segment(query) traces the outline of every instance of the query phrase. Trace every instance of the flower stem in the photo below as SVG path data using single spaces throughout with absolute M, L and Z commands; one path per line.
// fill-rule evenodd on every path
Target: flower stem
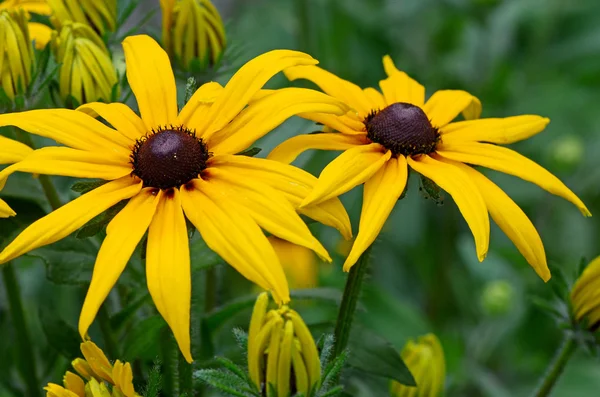
M 179 352 L 172 334 L 166 325 L 162 333 L 159 344 L 160 344 L 162 366 L 161 370 L 163 382 L 163 390 L 166 395 L 179 396 L 178 361 L 178 356 Z
M 178 362 L 179 388 L 179 396 L 192 397 L 194 396 L 193 390 L 192 375 L 192 364 L 188 363 L 185 359 L 181 353 L 179 353 L 178 356 L 179 357 Z
M 351 268 L 346 282 L 342 300 L 338 314 L 334 333 L 335 341 L 334 355 L 337 356 L 344 351 L 348 343 L 351 328 L 358 300 L 361 290 L 362 282 L 367 270 L 369 264 L 371 247 L 369 247 L 360 257 L 355 265 Z
M 15 328 L 18 350 L 21 356 L 19 360 L 22 378 L 26 385 L 28 396 L 39 396 L 41 391 L 37 376 L 36 361 L 29 332 L 26 324 L 20 289 L 12 264 L 9 262 L 2 266 L 3 278 L 13 323 Z
M 543 397 L 549 395 L 556 382 L 562 373 L 568 361 L 576 349 L 577 345 L 573 336 L 568 334 L 565 338 L 561 346 L 558 350 L 554 358 L 546 372 L 540 385 L 533 395 L 536 397 Z

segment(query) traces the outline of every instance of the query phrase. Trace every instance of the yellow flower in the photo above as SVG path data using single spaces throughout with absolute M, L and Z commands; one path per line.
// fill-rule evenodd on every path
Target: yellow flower
M 192 65 L 192 61 L 198 60 L 201 67 L 205 67 L 210 64 L 214 64 L 219 60 L 226 45 L 225 30 L 219 13 L 210 0 L 160 0 L 163 16 L 162 20 L 163 28 L 163 44 L 168 53 L 178 61 L 185 70 L 189 69 Z
M 46 0 L 6 0 L 0 3 L 0 11 L 7 10 L 17 10 L 21 9 L 27 13 L 29 12 L 42 15 L 49 15 L 51 12 L 50 8 Z M 27 24 L 30 38 L 34 41 L 37 49 L 43 49 L 50 39 L 52 30 L 47 26 L 43 24 L 35 22 L 28 22 Z M 29 20 L 29 16 L 27 14 L 27 20 Z
M 0 253 L 1 264 L 36 248 L 60 240 L 84 225 L 94 217 L 123 200 L 130 200 L 107 227 L 107 236 L 100 249 L 79 322 L 79 331 L 84 337 L 101 305 L 126 265 L 138 243 L 148 230 L 146 273 L 149 290 L 158 310 L 170 326 L 186 359 L 191 362 L 189 329 L 191 284 L 189 250 L 185 216 L 196 226 L 207 245 L 248 279 L 266 289 L 271 289 L 280 303 L 289 301 L 288 285 L 276 254 L 261 230 L 314 250 L 323 258 L 330 260 L 328 254 L 294 210 L 316 183 L 316 178 L 297 168 L 268 160 L 237 155 L 292 115 L 309 111 L 344 113 L 348 109 L 337 100 L 317 91 L 292 88 L 263 92 L 259 99 L 252 99 L 272 76 L 289 66 L 318 63 L 313 58 L 300 52 L 279 50 L 262 55 L 244 65 L 224 88 L 216 83 L 208 83 L 199 88 L 186 105 L 178 112 L 175 80 L 167 54 L 147 35 L 127 37 L 123 42 L 129 83 L 137 100 L 141 118 L 123 103 L 89 103 L 78 110 L 50 109 L 0 115 L 0 126 L 13 125 L 32 133 L 52 139 L 68 147 L 49 147 L 37 150 L 26 159 L 0 172 L 0 182 L 14 171 L 99 179 L 110 181 L 74 200 L 32 224 Z M 338 199 L 301 210 L 303 214 L 350 234 L 349 217 Z M 101 117 L 115 128 L 110 128 L 90 115 Z
M 292 243 L 274 236 L 269 236 L 268 238 L 276 253 L 282 265 L 291 289 L 295 289 L 312 288 L 316 286 L 318 281 L 318 274 L 317 259 L 314 253 L 305 247 Z
M 310 331 L 298 313 L 286 306 L 282 306 L 278 309 L 267 311 L 269 300 L 267 293 L 262 293 L 258 297 L 254 307 L 248 334 L 248 365 L 250 377 L 259 390 L 266 390 L 266 395 L 272 397 L 293 395 L 297 392 L 309 397 L 311 392 L 319 385 L 320 381 L 321 368 L 317 349 Z M 273 396 L 268 385 L 272 386 L 278 395 Z M 295 381 L 290 383 L 291 378 Z
M 315 188 L 301 205 L 309 205 L 338 196 L 361 184 L 365 184 L 359 232 L 343 268 L 348 271 L 377 236 L 406 186 L 408 167 L 430 179 L 452 196 L 473 234 L 479 260 L 483 261 L 487 253 L 489 241 L 489 214 L 512 241 L 541 278 L 546 282 L 550 277 L 542 242 L 534 226 L 521 209 L 500 188 L 478 171 L 466 164 L 483 166 L 522 178 L 574 203 L 585 216 L 592 216 L 580 199 L 557 178 L 539 165 L 514 151 L 499 145 L 523 140 L 543 130 L 549 120 L 535 115 L 475 120 L 481 114 L 481 105 L 478 99 L 466 92 L 458 90 L 438 90 L 425 102 L 425 87 L 397 69 L 388 55 L 383 61 L 388 78 L 380 82 L 382 93 L 373 88 L 363 89 L 315 66 L 292 67 L 284 72 L 292 80 L 303 78 L 313 81 L 324 91 L 350 105 L 355 110 L 341 116 L 308 112 L 301 116 L 320 123 L 338 132 L 306 135 L 294 137 L 275 148 L 268 158 L 289 163 L 306 149 L 341 150 L 345 151 L 324 169 Z M 452 122 L 461 112 L 467 121 Z
M 575 284 L 571 292 L 571 300 L 575 319 L 579 322 L 586 320 L 587 328 L 594 331 L 598 329 L 600 325 L 600 257 L 597 257 L 587 266 Z
M 12 100 L 19 94 L 24 94 L 31 82 L 35 64 L 32 44 L 31 44 L 27 27 L 27 19 L 24 10 L 12 11 L 5 11 L 0 11 L 0 86 L 8 97 Z
M 19 142 L 0 136 L 0 164 L 11 164 L 22 160 L 33 151 L 30 147 Z M 9 207 L 7 203 L 0 199 L 0 218 L 4 218 L 16 215 L 16 213 Z M 0 182 L 0 191 L 4 186 L 5 180 Z
M 117 0 L 46 0 L 52 10 L 52 14 L 50 18 L 53 24 L 59 30 L 66 22 L 77 22 L 86 24 L 92 27 L 100 36 L 104 35 L 107 30 L 112 32 L 116 30 L 117 16 Z
M 84 359 L 80 358 L 76 359 L 71 363 L 77 374 L 67 371 L 63 379 L 63 383 L 64 387 L 54 383 L 50 383 L 44 388 L 47 392 L 47 397 L 134 397 L 140 396 L 134 391 L 132 370 L 130 363 L 124 363 L 118 360 L 112 365 L 100 348 L 91 341 L 87 341 L 80 344 Z
M 392 397 L 437 397 L 443 392 L 445 379 L 445 363 L 443 350 L 439 341 L 435 335 L 428 334 L 419 338 L 417 342 L 410 340 L 403 349 L 401 356 L 409 369 L 415 380 L 417 387 L 411 387 L 403 385 L 395 381 L 391 381 L 390 393 Z
M 118 77 L 107 49 L 102 40 L 88 25 L 81 23 L 65 22 L 59 34 L 55 33 L 52 42 L 52 46 L 56 59 L 61 63 L 59 73 L 59 88 L 60 94 L 64 101 L 68 102 L 70 97 L 75 98 L 77 105 L 97 101 L 110 101 L 114 87 L 118 82 Z

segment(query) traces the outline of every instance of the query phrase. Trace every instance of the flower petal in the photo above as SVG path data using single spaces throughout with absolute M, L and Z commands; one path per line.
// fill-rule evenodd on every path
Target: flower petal
M 372 110 L 382 109 L 386 107 L 387 103 L 385 97 L 380 92 L 373 88 L 369 87 L 362 90 L 372 106 Z
M 423 109 L 431 121 L 432 125 L 437 128 L 441 128 L 451 122 L 461 113 L 467 119 L 478 119 L 481 113 L 481 103 L 478 99 L 465 91 L 457 90 L 442 90 L 434 93 L 427 101 L 423 107 Z
M 315 122 L 316 123 L 321 124 L 333 130 L 344 134 L 353 135 L 366 135 L 366 128 L 364 122 L 360 121 L 358 116 L 350 111 L 346 115 L 338 116 L 332 114 L 318 113 L 304 113 L 298 114 L 298 116 Z
M 208 182 L 198 179 L 193 181 L 193 186 L 190 190 L 190 183 L 182 191 L 182 204 L 187 217 L 197 228 L 208 246 L 245 277 L 265 289 L 272 290 L 275 300 L 279 303 L 289 302 L 289 289 L 283 270 L 273 249 L 255 221 L 236 203 L 223 197 L 218 188 Z
M 338 100 L 330 96 L 314 90 L 299 88 L 283 88 L 272 93 L 272 94 L 252 102 L 230 123 L 223 129 L 212 135 L 209 141 L 209 146 L 216 154 L 235 154 L 251 146 L 255 141 L 274 129 L 289 118 L 300 113 L 312 112 L 341 115 L 349 111 L 348 107 Z
M 0 254 L 0 263 L 4 263 L 32 250 L 57 241 L 67 236 L 85 224 L 94 217 L 119 202 L 136 195 L 143 185 L 128 176 L 121 179 L 109 182 L 87 193 L 54 211 L 35 222 L 28 227 L 11 242 Z
M 52 32 L 51 28 L 43 24 L 35 22 L 28 22 L 27 26 L 28 28 L 30 40 L 34 42 L 36 49 L 40 50 L 44 48 L 51 39 Z
M 388 78 L 380 81 L 380 85 L 388 105 L 399 102 L 409 103 L 421 107 L 423 106 L 425 97 L 425 88 L 415 80 L 410 77 L 404 72 L 399 71 L 395 66 L 390 56 L 386 55 L 383 59 L 384 68 Z
M 550 121 L 549 119 L 535 115 L 522 115 L 513 117 L 501 118 L 493 118 L 455 122 L 447 125 L 440 130 L 442 137 L 444 143 L 450 143 L 466 141 L 478 141 L 501 144 L 508 144 L 520 141 L 528 138 L 542 131 Z
M 204 118 L 197 115 L 198 112 L 205 114 L 208 110 L 211 104 L 213 104 L 218 96 L 222 93 L 223 88 L 218 82 L 207 82 L 197 89 L 178 115 L 177 124 L 182 124 L 187 126 L 191 129 L 195 129 L 197 125 L 201 125 L 200 123 L 204 122 Z
M 17 215 L 16 214 L 8 205 L 6 202 L 0 199 L 0 218 L 5 218 L 13 216 Z
M 90 285 L 88 289 L 79 320 L 79 330 L 81 337 L 85 339 L 87 332 L 99 309 L 120 276 L 139 242 L 146 232 L 155 213 L 159 197 L 153 188 L 144 188 L 141 192 L 131 199 L 127 204 L 113 219 L 109 224 L 106 231 L 107 235 L 98 253 L 96 260 Z
M 346 150 L 367 143 L 364 137 L 349 135 L 338 133 L 319 133 L 315 134 L 306 134 L 293 137 L 285 141 L 273 149 L 266 158 L 288 164 L 292 163 L 300 154 L 309 149 L 328 150 Z
M 122 43 L 126 62 L 126 73 L 129 84 L 136 98 L 141 116 L 146 126 L 146 131 L 157 127 L 175 123 L 178 111 L 175 79 L 168 56 L 155 40 L 146 35 L 128 36 Z
M 14 163 L 23 159 L 33 151 L 30 147 L 20 142 L 1 136 L 0 137 L 0 164 L 9 164 Z
M 148 131 L 144 123 L 128 106 L 122 103 L 108 103 L 95 102 L 82 105 L 77 110 L 85 113 L 94 118 L 100 116 L 111 124 L 114 128 L 131 141 L 132 146 L 138 138 L 144 136 Z
M 156 307 L 171 329 L 182 353 L 187 362 L 192 363 L 190 339 L 191 278 L 189 243 L 186 223 L 182 208 L 180 189 L 173 189 L 167 192 L 162 192 L 155 215 L 149 227 L 147 248 L 146 271 L 148 288 Z
M 590 212 L 581 200 L 555 176 L 545 169 L 533 161 L 510 149 L 490 144 L 469 142 L 464 142 L 454 145 L 443 145 L 438 152 L 443 157 L 460 162 L 478 165 L 516 176 L 524 180 L 534 183 L 549 192 L 565 199 L 577 206 L 584 216 L 591 216 Z
M 363 198 L 363 203 L 358 234 L 350 252 L 346 259 L 343 267 L 344 271 L 349 271 L 351 267 L 355 264 L 364 251 L 370 246 L 377 237 L 396 204 L 406 185 L 408 173 L 408 168 L 406 158 L 400 155 L 396 158 L 392 158 L 383 165 L 369 180 L 365 182 Z
M 320 175 L 316 185 L 313 190 L 303 201 L 301 205 L 303 207 L 330 199 L 340 195 L 365 182 L 381 168 L 391 157 L 391 151 L 382 152 L 380 144 L 370 144 L 355 147 L 347 150 L 326 166 Z
M 490 229 L 489 219 L 485 202 L 478 188 L 468 175 L 458 168 L 454 166 L 435 159 L 427 155 L 421 155 L 415 159 L 408 157 L 408 164 L 416 171 L 435 182 L 438 186 L 450 194 L 453 198 L 474 236 L 477 253 L 479 261 L 484 261 L 488 250 Z

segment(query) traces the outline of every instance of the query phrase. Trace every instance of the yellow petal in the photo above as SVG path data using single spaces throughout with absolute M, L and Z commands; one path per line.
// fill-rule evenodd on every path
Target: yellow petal
M 270 384 L 274 387 L 277 385 L 278 359 L 279 361 L 280 346 L 283 333 L 284 320 L 280 319 L 274 325 L 270 340 L 268 347 L 267 363 L 265 384 L 267 389 L 267 397 L 276 397 L 278 396 L 272 396 Z
M 122 394 L 126 397 L 135 397 L 136 395 L 133 384 L 133 378 L 132 369 L 130 363 L 123 363 L 117 359 L 114 365 L 112 373 L 112 377 L 115 383 L 115 387 L 119 389 Z M 115 394 L 113 390 L 113 395 Z
M 42 15 L 51 15 L 51 9 L 46 0 L 4 0 L 0 5 L 0 10 L 12 9 L 19 8 L 25 10 L 25 11 Z
M 189 244 L 186 223 L 182 209 L 181 196 L 179 189 L 171 189 L 170 191 L 162 193 L 155 215 L 149 228 L 147 250 L 146 268 L 148 289 L 159 312 L 171 328 L 180 349 L 187 362 L 192 363 L 190 339 L 191 276 Z
M 59 385 L 52 383 L 50 383 L 43 389 L 47 391 L 46 397 L 86 397 L 83 395 L 79 395 L 76 393 L 66 389 Z
M 146 35 L 128 36 L 122 43 L 125 55 L 127 79 L 137 101 L 141 116 L 147 130 L 175 123 L 178 111 L 177 104 L 177 97 L 175 80 L 168 56 L 155 40 Z
M 400 154 L 397 158 L 392 158 L 382 167 L 365 183 L 363 197 L 363 203 L 360 220 L 359 231 L 350 253 L 346 259 L 343 269 L 347 272 L 354 265 L 362 253 L 371 245 L 378 235 L 383 227 L 389 215 L 395 206 L 406 185 L 408 169 L 406 158 Z
M 54 211 L 30 225 L 9 244 L 0 254 L 0 263 L 4 263 L 32 250 L 57 241 L 67 236 L 85 224 L 94 217 L 122 200 L 127 199 L 137 194 L 141 188 L 141 183 L 128 176 L 121 179 L 109 182 L 87 193 Z
M 113 219 L 109 224 L 106 231 L 107 235 L 98 253 L 92 277 L 91 283 L 87 292 L 79 320 L 79 331 L 82 338 L 84 338 L 99 309 L 127 264 L 136 247 L 148 228 L 155 212 L 158 201 L 158 196 L 155 189 L 145 187 L 141 192 L 130 200 L 127 204 Z
M 86 341 L 80 344 L 80 348 L 85 360 L 92 370 L 95 375 L 100 378 L 113 384 L 112 377 L 112 365 L 102 350 L 94 343 L 90 341 Z
M 542 131 L 550 121 L 549 119 L 535 115 L 523 115 L 504 118 L 492 118 L 477 120 L 462 121 L 448 124 L 440 130 L 443 142 L 449 144 L 464 141 L 477 141 L 501 144 L 508 144 L 520 141 L 528 138 Z
M 82 105 L 77 110 L 85 113 L 93 117 L 101 117 L 109 123 L 118 131 L 127 138 L 131 140 L 133 146 L 134 142 L 148 132 L 143 121 L 126 105 L 121 103 L 108 103 L 94 102 Z
M 285 323 L 283 336 L 279 353 L 278 361 L 277 382 L 276 381 L 277 396 L 288 396 L 290 392 L 291 364 L 292 346 L 294 342 L 294 325 L 290 320 Z
M 85 397 L 85 384 L 82 378 L 73 372 L 67 371 L 63 379 L 63 383 L 66 388 L 81 397 Z
M 8 205 L 6 202 L 0 199 L 0 218 L 5 218 L 13 216 L 17 215 L 16 214 Z
M 350 135 L 359 135 L 366 136 L 366 128 L 363 121 L 365 117 L 361 117 L 350 111 L 346 115 L 338 116 L 330 114 L 318 113 L 302 113 L 297 116 L 316 122 L 330 128 L 331 130 Z
M 438 186 L 450 194 L 453 198 L 466 222 L 469 226 L 474 237 L 478 259 L 482 262 L 485 258 L 488 250 L 490 229 L 486 204 L 477 186 L 463 171 L 452 165 L 437 160 L 432 158 L 427 155 L 421 155 L 415 159 L 408 157 L 408 164 L 416 171 L 435 182 Z
M 203 121 L 203 118 L 196 114 L 199 112 L 203 113 L 208 110 L 209 107 L 223 91 L 223 87 L 217 82 L 207 82 L 197 89 L 178 115 L 177 123 L 185 125 L 191 129 L 195 128 L 193 126 Z
M 589 263 L 586 267 L 583 272 L 579 277 L 572 290 L 571 295 L 571 299 L 574 301 L 579 299 L 581 295 L 580 294 L 586 290 L 592 289 L 597 290 L 596 288 L 590 288 L 590 286 L 600 281 L 600 256 L 598 256 Z
M 302 348 L 302 354 L 305 359 L 311 386 L 312 386 L 318 383 L 321 375 L 321 368 L 319 356 L 315 342 L 310 331 L 298 313 L 292 310 L 289 314 L 293 324 L 296 336 Z
M 50 40 L 52 33 L 52 29 L 44 24 L 33 22 L 28 23 L 29 36 L 31 40 L 35 42 L 36 49 L 40 50 L 44 48 Z
M 318 285 L 318 268 L 319 262 L 313 251 L 304 247 L 287 241 L 271 235 L 268 239 L 275 251 L 283 267 L 289 283 L 292 289 L 300 289 L 313 288 Z
M 368 99 L 372 107 L 372 110 L 379 110 L 385 108 L 387 104 L 385 97 L 381 93 L 375 89 L 370 87 L 368 87 L 362 90 Z
M 425 93 L 425 88 L 415 80 L 410 77 L 405 73 L 398 70 L 395 66 L 390 56 L 386 55 L 383 59 L 383 63 L 385 71 L 388 76 L 387 79 L 380 81 L 380 86 L 383 92 L 388 105 L 399 102 L 409 103 L 417 106 L 422 107 L 424 103 Z
M 339 133 L 319 133 L 315 134 L 298 135 L 285 141 L 273 149 L 266 158 L 288 164 L 292 163 L 300 154 L 309 149 L 328 150 L 346 150 L 356 146 L 364 145 L 366 141 L 363 137 L 343 134 Z
M 248 103 L 254 95 L 269 79 L 282 70 L 288 67 L 298 65 L 312 65 L 318 62 L 309 55 L 298 51 L 282 50 L 273 50 L 257 57 L 248 62 L 237 71 L 227 84 L 210 109 L 203 126 L 196 128 L 199 134 L 208 139 L 210 135 L 226 126 Z
M 304 207 L 308 205 L 318 203 L 338 196 L 365 182 L 381 168 L 391 157 L 391 152 L 389 151 L 382 153 L 382 147 L 378 144 L 370 144 L 355 147 L 347 150 L 326 166 L 321 173 L 314 189 L 304 200 L 301 205 Z
M 441 146 L 438 153 L 444 157 L 460 162 L 478 165 L 516 176 L 527 181 L 534 183 L 549 192 L 565 199 L 576 205 L 584 216 L 591 216 L 591 214 L 582 201 L 567 187 L 556 177 L 548 171 L 533 161 L 510 149 L 490 144 L 469 142 L 464 142 L 456 145 L 450 144 Z
M 434 127 L 439 128 L 443 127 L 452 121 L 461 113 L 462 113 L 466 120 L 479 118 L 481 111 L 481 103 L 477 98 L 465 91 L 457 90 L 441 90 L 434 93 L 427 101 L 423 107 L 424 112 L 426 113 Z
M 223 197 L 218 189 L 210 183 L 202 180 L 194 180 L 192 185 L 182 190 L 182 203 L 187 217 L 197 228 L 208 246 L 245 277 L 267 290 L 272 290 L 276 301 L 280 303 L 289 301 L 289 290 L 284 272 L 272 247 L 254 220 L 237 204 Z
M 0 137 L 0 164 L 9 164 L 14 163 L 23 159 L 33 151 L 30 147 L 20 142 L 1 136 Z
M 249 104 L 235 119 L 219 132 L 213 134 L 209 142 L 209 146 L 214 153 L 221 154 L 235 154 L 247 148 L 260 138 L 277 127 L 289 118 L 300 113 L 314 112 L 341 115 L 349 111 L 348 107 L 338 100 L 320 92 L 301 88 L 284 88 Z

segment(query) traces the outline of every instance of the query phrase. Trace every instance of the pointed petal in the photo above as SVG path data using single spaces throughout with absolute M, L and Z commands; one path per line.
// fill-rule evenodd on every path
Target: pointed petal
M 81 337 L 85 339 L 87 332 L 99 309 L 120 276 L 139 242 L 147 230 L 154 215 L 159 198 L 156 193 L 156 189 L 150 188 L 144 188 L 141 192 L 131 199 L 123 209 L 112 219 L 107 228 L 107 235 L 99 251 L 94 267 L 91 283 L 87 292 L 79 320 L 79 330 Z
M 125 55 L 127 79 L 137 101 L 141 117 L 145 124 L 147 130 L 175 123 L 178 111 L 175 79 L 168 56 L 155 40 L 146 35 L 128 36 L 122 43 Z
M 523 115 L 519 116 L 463 121 L 448 124 L 440 130 L 442 137 L 444 143 L 450 144 L 455 142 L 470 141 L 477 141 L 501 144 L 508 144 L 520 141 L 528 138 L 542 131 L 550 121 L 549 119 L 535 115 Z
M 405 73 L 398 70 L 395 66 L 390 56 L 386 55 L 383 59 L 384 68 L 388 78 L 380 81 L 380 86 L 384 94 L 388 106 L 389 105 L 399 102 L 409 103 L 419 107 L 423 107 L 425 95 L 425 88 L 415 80 L 410 77 Z
M 321 173 L 314 189 L 304 200 L 301 205 L 304 207 L 308 205 L 321 202 L 338 196 L 365 182 L 373 175 L 390 159 L 391 155 L 390 151 L 383 153 L 379 144 L 369 144 L 355 147 L 347 150 L 326 166 Z
M 431 121 L 432 125 L 437 128 L 441 128 L 451 122 L 461 113 L 462 113 L 466 120 L 479 118 L 481 111 L 481 105 L 480 100 L 465 91 L 457 90 L 441 90 L 434 93 L 427 101 L 423 107 L 423 109 Z
M 137 114 L 126 105 L 122 103 L 108 103 L 95 102 L 82 105 L 77 110 L 85 113 L 94 118 L 100 116 L 109 123 L 124 136 L 130 140 L 133 146 L 136 140 L 145 135 L 148 131 L 144 123 Z
M 369 87 L 362 90 L 372 106 L 372 110 L 382 109 L 386 107 L 387 103 L 385 98 L 380 92 L 373 88 Z
M 136 195 L 140 190 L 142 184 L 127 176 L 121 179 L 109 182 L 87 193 L 54 211 L 30 225 L 9 244 L 0 254 L 0 263 L 4 263 L 32 250 L 57 241 L 67 236 L 81 227 L 94 217 L 121 201 Z
M 343 267 L 344 271 L 349 271 L 351 267 L 355 264 L 360 256 L 373 242 L 377 237 L 396 204 L 406 185 L 408 173 L 408 168 L 406 158 L 400 155 L 396 158 L 392 158 L 372 176 L 369 180 L 365 182 L 363 198 L 363 204 L 361 213 L 359 231 L 355 241 Z
M 188 363 L 192 362 L 190 339 L 191 278 L 189 243 L 187 229 L 181 202 L 181 195 L 179 189 L 173 189 L 167 192 L 162 192 L 155 215 L 149 227 L 147 249 L 146 270 L 148 289 L 159 312 L 171 328 L 182 354 Z
M 435 182 L 438 186 L 450 194 L 453 198 L 465 220 L 469 226 L 474 237 L 478 257 L 479 261 L 484 261 L 488 250 L 490 229 L 486 204 L 478 188 L 468 175 L 461 170 L 454 166 L 440 161 L 426 155 L 422 155 L 415 159 L 408 158 L 408 164 L 416 171 Z
M 537 185 L 551 193 L 561 197 L 569 201 L 578 207 L 584 216 L 591 216 L 590 212 L 581 200 L 555 176 L 545 169 L 533 161 L 510 149 L 490 144 L 480 143 L 466 142 L 454 145 L 443 145 L 438 152 L 443 157 L 460 162 L 478 165 L 516 176 Z
M 366 128 L 363 122 L 364 117 L 360 117 L 351 111 L 346 114 L 347 115 L 338 116 L 330 114 L 318 113 L 304 113 L 298 114 L 298 116 L 315 122 L 316 123 L 321 124 L 330 128 L 334 131 L 350 135 L 366 135 Z
M 179 114 L 177 120 L 177 124 L 182 124 L 187 126 L 191 129 L 195 129 L 197 125 L 201 125 L 204 120 L 198 112 L 204 115 L 222 92 L 223 88 L 218 82 L 209 82 L 204 84 L 196 90 L 190 99 L 185 105 Z
M 5 218 L 13 216 L 17 215 L 16 214 L 8 205 L 6 202 L 0 199 L 0 218 Z
M 367 143 L 365 138 L 361 136 L 348 135 L 339 133 L 319 133 L 315 134 L 310 134 L 295 136 L 285 141 L 273 149 L 266 158 L 276 161 L 288 164 L 292 163 L 300 154 L 309 149 L 328 150 L 346 150 L 354 147 L 363 145 Z
M 28 146 L 20 142 L 1 136 L 0 137 L 0 164 L 9 164 L 14 163 L 23 159 L 30 154 L 33 150 Z

